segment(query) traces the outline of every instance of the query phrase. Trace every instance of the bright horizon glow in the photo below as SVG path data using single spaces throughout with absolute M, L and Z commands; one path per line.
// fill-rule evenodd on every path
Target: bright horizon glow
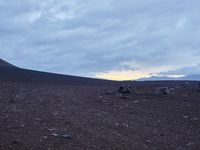
M 137 80 L 137 79 L 150 77 L 149 73 L 139 71 L 125 70 L 120 71 L 116 70 L 113 70 L 108 72 L 102 73 L 98 73 L 95 77 L 103 79 L 114 80 L 118 81 L 131 80 Z
M 160 77 L 168 77 L 176 79 L 175 78 L 185 77 L 185 75 L 165 75 L 167 76 L 157 74 L 155 73 L 156 74 L 151 74 L 147 72 L 143 71 L 127 70 L 111 70 L 113 71 L 103 72 L 105 73 L 100 73 L 96 74 L 95 78 L 96 77 L 97 78 L 110 80 L 121 81 L 132 80 L 136 80 L 144 78 L 147 78 L 155 76 Z

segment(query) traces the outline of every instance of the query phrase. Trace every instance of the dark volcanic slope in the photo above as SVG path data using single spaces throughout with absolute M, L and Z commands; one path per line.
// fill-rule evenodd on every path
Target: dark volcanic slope
M 104 80 L 87 78 L 73 76 L 65 75 L 50 73 L 43 72 L 30 70 L 18 68 L 2 60 L 0 60 L 0 80 L 6 81 L 4 80 L 11 81 L 26 81 L 43 82 L 47 82 L 72 85 L 91 85 L 98 84 L 100 85 L 111 84 L 114 82 Z
M 0 67 L 3 67 L 1 66 L 6 67 L 13 67 L 17 68 L 17 67 L 1 59 L 0 60 Z

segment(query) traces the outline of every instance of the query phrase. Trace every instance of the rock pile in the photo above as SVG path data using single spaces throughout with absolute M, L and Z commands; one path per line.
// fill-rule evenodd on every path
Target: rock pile
M 174 93 L 175 89 L 174 88 L 164 87 L 159 87 L 157 88 L 156 89 L 155 94 L 160 95 L 169 95 Z
M 132 87 L 130 86 L 120 86 L 118 90 L 118 93 L 123 94 L 130 94 L 134 93 L 134 91 Z

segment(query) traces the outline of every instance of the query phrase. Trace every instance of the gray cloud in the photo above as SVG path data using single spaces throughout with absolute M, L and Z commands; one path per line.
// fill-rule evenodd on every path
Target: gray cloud
M 155 0 L 126 0 L 102 0 L 101 2 L 96 0 L 88 0 L 84 1 L 78 0 L 71 0 L 67 1 L 61 0 L 46 0 L 42 1 L 36 0 L 27 0 L 22 2 L 21 0 L 1 0 L 0 5 L 0 57 L 5 59 L 22 67 L 34 69 L 62 73 L 88 76 L 92 76 L 98 72 L 105 72 L 114 69 L 119 69 L 136 68 L 142 70 L 145 68 L 166 67 L 174 69 L 178 69 L 196 65 L 200 59 L 200 45 L 199 41 L 200 31 L 199 1 L 195 0 L 191 1 L 187 0 L 169 0 L 165 1 Z M 125 62 L 130 62 L 128 67 L 120 64 Z
M 164 72 L 161 72 L 160 75 L 168 75 L 166 76 L 171 75 L 199 75 L 200 73 L 200 64 L 196 64 L 198 65 L 188 67 L 180 68 L 181 69 L 172 70 Z

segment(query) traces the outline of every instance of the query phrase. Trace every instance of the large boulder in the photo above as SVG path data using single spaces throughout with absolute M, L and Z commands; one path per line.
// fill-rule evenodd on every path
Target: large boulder
M 118 93 L 123 94 L 130 94 L 134 93 L 134 91 L 132 87 L 130 86 L 120 86 L 118 90 Z
M 175 89 L 174 88 L 164 87 L 158 87 L 157 89 L 156 87 L 155 94 L 160 95 L 169 95 L 174 93 Z

